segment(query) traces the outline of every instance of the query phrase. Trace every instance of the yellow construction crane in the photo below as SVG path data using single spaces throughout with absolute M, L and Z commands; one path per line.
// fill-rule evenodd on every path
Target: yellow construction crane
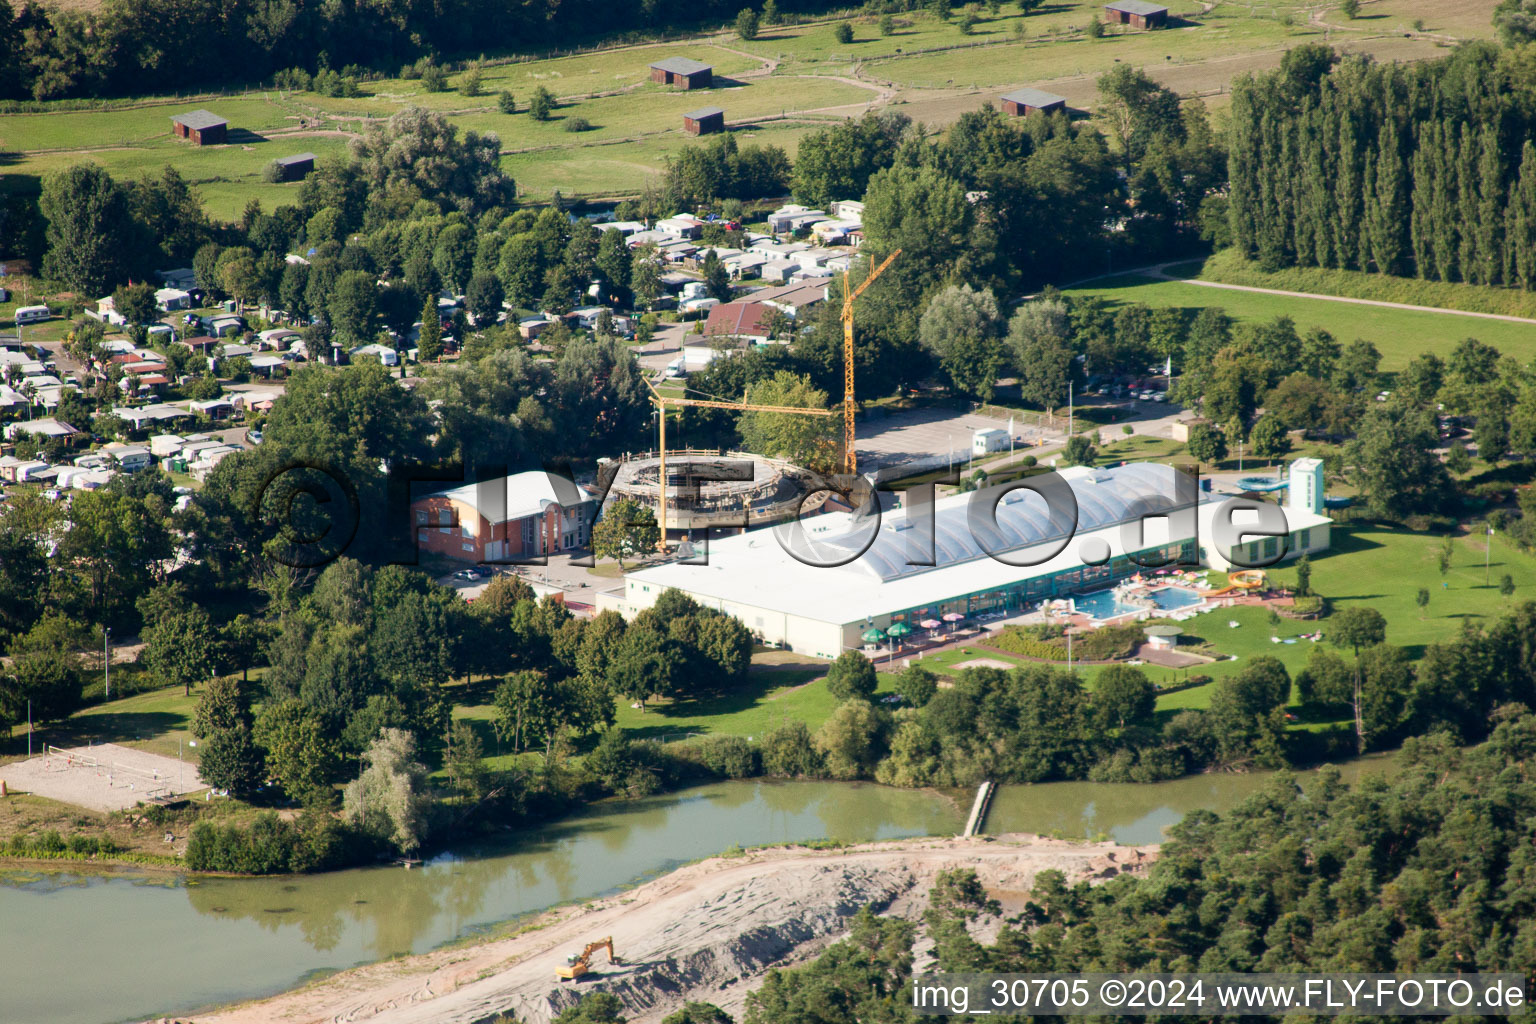
M 667 528 L 666 422 L 668 406 L 687 406 L 829 417 L 835 415 L 834 410 L 762 405 L 663 396 L 646 380 L 652 394 L 651 400 L 658 408 L 659 437 L 658 498 L 658 524 L 660 528 L 658 547 L 664 553 L 667 549 Z
M 581 953 L 569 956 L 567 965 L 557 969 L 557 981 L 576 980 L 591 970 L 590 960 L 593 953 L 606 947 L 611 963 L 619 963 L 618 959 L 615 955 L 611 936 L 588 943 Z
M 844 296 L 841 315 L 844 335 L 845 392 L 843 401 L 844 413 L 844 472 L 850 476 L 856 475 L 857 471 L 855 444 L 855 393 L 853 303 L 894 260 L 901 253 L 899 248 L 888 255 L 882 263 L 872 271 L 856 289 L 850 290 L 847 270 L 844 271 Z

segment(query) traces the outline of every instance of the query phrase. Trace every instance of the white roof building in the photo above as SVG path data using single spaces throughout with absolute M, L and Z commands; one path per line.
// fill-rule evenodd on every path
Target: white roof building
M 861 634 L 872 626 L 883 629 L 895 621 L 917 622 L 949 614 L 1022 613 L 1056 596 L 1099 590 L 1165 560 L 1180 559 L 1225 568 L 1232 550 L 1218 552 L 1214 528 L 1227 497 L 1207 495 L 1198 506 L 1187 485 L 1180 496 L 1173 467 L 1143 462 L 1112 469 L 1073 469 L 1062 472 L 1077 509 L 1048 506 L 1039 493 L 1014 486 L 955 495 L 935 502 L 931 543 L 899 509 L 877 517 L 839 512 L 711 541 L 707 565 L 671 563 L 628 573 L 621 591 L 600 593 L 598 603 L 629 616 L 650 605 L 668 588 L 681 589 L 706 605 L 736 616 L 762 640 L 826 659 L 862 645 Z M 1291 555 L 1328 548 L 1330 519 L 1313 513 L 1271 506 L 1285 516 Z M 1283 539 L 1248 536 L 1250 565 Z M 1240 511 L 1231 517 L 1240 527 L 1245 521 Z

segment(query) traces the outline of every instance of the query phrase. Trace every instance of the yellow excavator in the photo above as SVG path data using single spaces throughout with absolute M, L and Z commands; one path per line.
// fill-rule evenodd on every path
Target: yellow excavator
M 580 953 L 568 956 L 566 965 L 557 969 L 557 980 L 576 980 L 591 971 L 591 956 L 600 949 L 606 948 L 611 963 L 620 963 L 619 958 L 615 955 L 611 936 L 588 943 Z

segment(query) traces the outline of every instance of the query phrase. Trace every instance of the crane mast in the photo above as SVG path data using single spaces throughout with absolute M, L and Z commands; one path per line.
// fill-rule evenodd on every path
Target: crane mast
M 844 473 L 850 476 L 857 475 L 854 414 L 856 405 L 855 388 L 853 314 L 853 303 L 893 261 L 902 251 L 896 248 L 866 278 L 856 289 L 850 290 L 848 272 L 844 270 L 844 297 L 841 316 L 844 336 L 844 376 L 845 390 L 843 402 L 844 422 Z

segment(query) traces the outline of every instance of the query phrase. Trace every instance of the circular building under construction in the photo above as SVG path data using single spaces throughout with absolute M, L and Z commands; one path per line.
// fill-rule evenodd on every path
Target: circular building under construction
M 818 492 L 815 475 L 785 461 L 737 451 L 685 449 L 667 451 L 665 461 L 667 505 L 665 523 L 668 533 L 683 533 L 704 528 L 743 529 L 780 521 L 794 516 L 800 509 L 825 502 L 827 495 Z M 614 474 L 604 502 L 632 499 L 659 511 L 660 475 L 663 461 L 655 451 L 606 460 L 600 466 L 599 479 L 609 472 Z

